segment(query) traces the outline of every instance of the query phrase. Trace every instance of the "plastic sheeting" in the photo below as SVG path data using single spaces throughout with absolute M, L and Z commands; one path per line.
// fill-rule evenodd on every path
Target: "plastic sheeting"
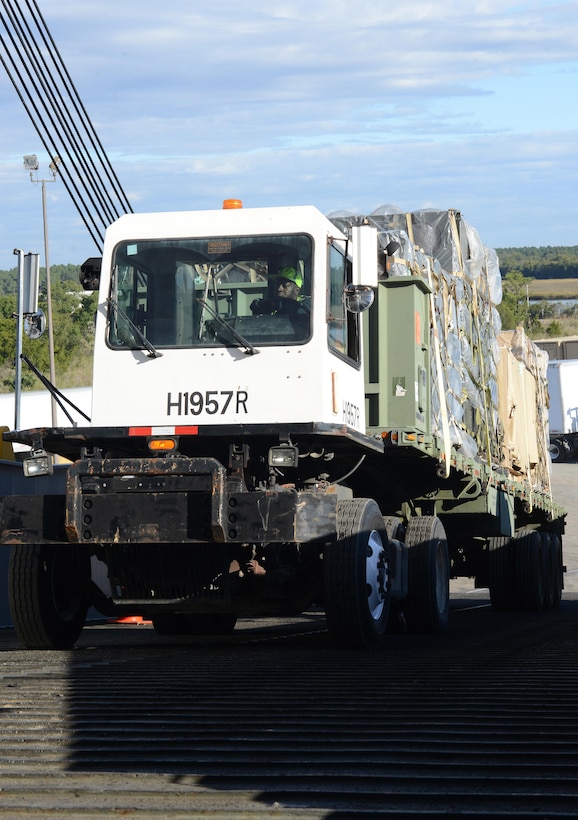
M 501 333 L 500 317 L 496 307 L 502 300 L 502 280 L 496 251 L 484 245 L 476 229 L 469 225 L 457 211 L 424 210 L 408 213 L 392 206 L 383 206 L 369 215 L 333 214 L 328 217 L 346 234 L 350 226 L 368 223 L 378 230 L 380 277 L 419 276 L 427 280 L 431 288 L 431 333 L 437 332 L 439 340 L 441 376 L 439 380 L 437 360 L 431 343 L 432 434 L 442 439 L 443 421 L 447 418 L 452 448 L 465 456 L 483 461 L 512 475 L 525 475 L 537 489 L 548 486 L 550 465 L 547 441 L 547 358 L 520 330 L 509 335 Z M 518 411 L 518 424 L 512 424 L 512 402 L 525 405 L 524 413 Z M 438 381 L 443 386 L 443 395 L 439 396 Z

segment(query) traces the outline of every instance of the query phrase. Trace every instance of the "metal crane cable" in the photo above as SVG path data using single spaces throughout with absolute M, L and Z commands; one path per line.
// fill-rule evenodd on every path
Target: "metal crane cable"
M 90 155 L 80 133 L 71 121 L 67 111 L 63 107 L 64 102 L 52 77 L 50 70 L 40 50 L 37 47 L 38 57 L 30 47 L 30 41 L 34 42 L 34 38 L 26 21 L 24 23 L 30 39 L 28 39 L 22 27 L 14 16 L 9 14 L 15 32 L 28 58 L 28 65 L 34 69 L 38 80 L 38 84 L 34 82 L 27 68 L 27 73 L 36 92 L 40 97 L 39 84 L 44 94 L 44 99 L 51 105 L 53 114 L 59 119 L 60 131 L 54 120 L 54 116 L 48 110 L 48 116 L 61 144 L 65 144 L 65 136 L 69 140 L 80 161 L 83 170 L 91 184 L 96 197 L 99 201 L 101 209 L 99 213 L 101 219 L 105 218 L 111 221 L 115 218 L 114 209 L 110 209 L 96 184 L 95 178 L 88 160 Z M 6 9 L 10 6 L 10 0 L 2 0 Z M 95 199 L 91 197 L 92 204 L 96 206 Z M 84 150 L 84 155 L 80 149 L 79 142 Z M 76 130 L 78 134 L 78 140 L 75 134 Z M 51 89 L 51 84 L 56 92 Z M 65 162 L 64 158 L 60 159 Z
M 43 18 L 35 0 L 25 0 L 32 22 L 38 31 L 50 60 L 50 65 L 44 57 L 41 46 L 36 40 L 31 27 L 18 3 L 10 0 L 1 0 L 6 16 L 0 10 L 0 19 L 10 40 L 10 46 L 0 35 L 0 40 L 6 59 L 0 53 L 0 59 L 44 146 L 51 157 L 58 156 L 62 163 L 62 181 L 95 244 L 101 249 L 106 227 L 120 215 L 132 211 L 129 201 L 116 175 Z M 22 66 L 30 82 L 26 82 L 18 64 Z
M 58 155 L 54 144 L 51 145 L 45 135 L 48 131 L 36 104 L 28 93 L 29 103 L 25 99 L 24 95 L 16 81 L 15 76 L 19 79 L 21 86 L 25 87 L 22 77 L 9 53 L 8 58 L 13 66 L 14 75 L 0 53 L 0 59 L 33 125 L 45 149 L 50 156 Z M 73 193 L 66 176 L 62 175 L 62 181 L 76 208 L 96 245 L 100 249 L 103 243 L 103 235 L 96 225 L 92 216 L 84 213 L 82 208 L 83 200 L 73 182 L 71 187 L 75 187 L 76 197 Z M 4 45 L 3 39 L 0 35 L 0 43 Z M 37 119 L 34 117 L 31 109 L 33 109 Z M 45 128 L 42 131 L 41 125 Z
M 64 145 L 64 139 L 59 131 L 49 110 L 46 112 L 56 136 L 56 140 L 51 134 L 50 129 L 40 111 L 34 96 L 30 90 L 30 86 L 25 81 L 11 53 L 7 53 L 8 58 L 12 64 L 13 74 L 9 71 L 4 61 L 3 62 L 10 77 L 23 103 L 23 98 L 15 78 L 19 80 L 20 86 L 25 92 L 37 118 L 32 117 L 29 107 L 25 104 L 26 109 L 34 124 L 38 133 L 46 147 L 42 134 L 48 134 L 51 147 L 47 149 L 51 157 L 58 153 L 57 145 Z M 25 71 L 36 95 L 36 99 L 41 95 L 27 64 L 23 63 Z M 84 201 L 72 176 L 68 175 L 76 194 L 73 198 L 74 202 L 81 202 L 86 207 Z M 67 191 L 72 193 L 66 184 L 66 177 L 62 177 Z M 9 36 L 14 45 L 13 33 L 9 31 Z M 94 205 L 94 201 L 89 193 L 89 197 Z
M 32 0 L 42 24 L 46 37 L 40 25 L 36 22 L 40 34 L 49 52 L 50 46 L 46 38 L 47 37 L 52 47 L 53 51 L 58 56 L 58 61 L 53 60 L 58 73 L 78 116 L 86 121 L 87 126 L 86 130 L 90 142 L 100 160 L 107 178 L 119 200 L 124 205 L 123 212 L 132 212 L 132 207 L 108 157 L 76 88 L 72 79 L 60 55 L 59 51 L 39 9 L 36 0 Z M 26 4 L 34 17 L 34 13 L 31 8 L 29 0 L 26 0 Z

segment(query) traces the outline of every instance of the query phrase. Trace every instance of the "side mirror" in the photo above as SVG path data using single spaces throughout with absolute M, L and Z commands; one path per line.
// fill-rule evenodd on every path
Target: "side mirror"
M 375 296 L 373 288 L 367 285 L 360 285 L 350 284 L 345 287 L 344 292 L 344 302 L 347 311 L 353 313 L 360 313 L 366 311 L 373 303 Z
M 100 258 L 88 258 L 81 266 L 81 270 L 79 276 L 79 280 L 84 290 L 90 291 L 99 290 L 102 259 Z
M 33 313 L 25 315 L 24 320 L 24 331 L 29 338 L 33 340 L 40 338 L 46 330 L 46 318 L 43 311 L 39 310 Z

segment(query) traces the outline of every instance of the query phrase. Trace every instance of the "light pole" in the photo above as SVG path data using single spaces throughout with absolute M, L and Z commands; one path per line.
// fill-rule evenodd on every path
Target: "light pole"
M 46 199 L 46 183 L 56 181 L 60 160 L 57 156 L 53 158 L 49 166 L 52 178 L 39 180 L 37 174 L 39 166 L 37 155 L 26 155 L 23 157 L 24 163 L 24 169 L 29 172 L 31 182 L 36 185 L 41 182 L 44 241 L 47 299 L 47 318 L 49 353 L 49 365 L 50 381 L 54 386 L 56 383 L 54 345 L 51 290 L 48 231 Z M 52 426 L 57 427 L 57 406 L 54 396 L 51 396 Z
M 23 322 L 23 308 L 22 304 L 23 298 L 24 274 L 24 252 L 19 249 L 14 249 L 14 254 L 18 256 L 18 283 L 16 319 L 17 323 L 16 344 L 15 369 L 15 420 L 14 429 L 19 431 L 20 427 L 21 393 L 21 359 L 23 336 L 22 324 Z

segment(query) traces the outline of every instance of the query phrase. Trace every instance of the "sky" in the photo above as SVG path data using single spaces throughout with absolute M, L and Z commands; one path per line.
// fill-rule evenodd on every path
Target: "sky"
M 135 213 L 220 208 L 223 198 L 242 198 L 245 207 L 314 205 L 327 214 L 339 210 L 368 214 L 386 203 L 407 210 L 457 208 L 490 247 L 578 244 L 578 2 L 487 0 L 413 0 L 412 4 L 340 0 L 211 0 L 81 0 L 37 0 L 41 13 Z M 50 178 L 48 157 L 4 69 L 0 67 L 0 269 L 15 268 L 14 248 L 40 253 L 44 265 L 41 191 L 23 168 L 22 155 L 36 153 L 41 177 Z M 98 251 L 59 178 L 45 187 L 51 264 L 79 264 Z

